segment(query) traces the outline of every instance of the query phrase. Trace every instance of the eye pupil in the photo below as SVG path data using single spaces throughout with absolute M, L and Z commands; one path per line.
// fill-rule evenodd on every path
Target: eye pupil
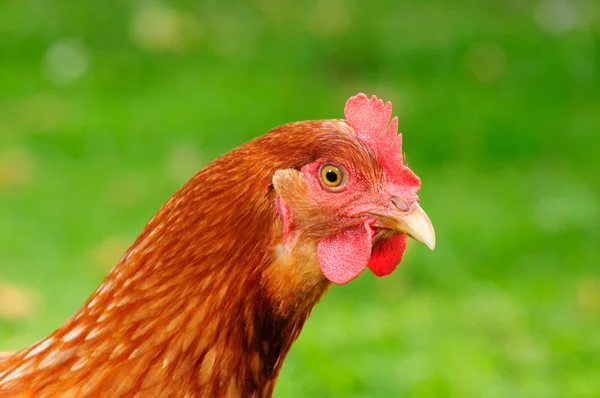
M 338 175 L 334 170 L 330 169 L 326 171 L 325 177 L 330 183 L 334 183 L 338 181 L 339 176 Z

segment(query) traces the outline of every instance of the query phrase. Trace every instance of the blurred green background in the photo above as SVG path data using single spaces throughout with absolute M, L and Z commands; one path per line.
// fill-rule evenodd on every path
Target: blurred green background
M 0 350 L 19 349 L 52 332 L 82 304 L 152 215 L 177 187 L 213 158 L 271 128 L 290 121 L 342 117 L 345 100 L 361 90 L 393 102 L 410 165 L 422 179 L 421 201 L 436 226 L 438 245 L 434 253 L 412 242 L 400 267 L 391 277 L 379 279 L 367 273 L 348 285 L 333 288 L 315 310 L 286 361 L 276 392 L 276 397 L 599 397 L 600 389 L 600 3 L 590 0 L 424 2 L 420 1 L 311 1 L 294 3 L 271 0 L 194 2 L 35 0 L 5 0 L 0 3 Z

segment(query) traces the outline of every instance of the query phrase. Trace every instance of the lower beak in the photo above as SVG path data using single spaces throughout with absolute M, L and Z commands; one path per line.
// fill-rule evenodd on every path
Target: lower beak
M 381 226 L 409 235 L 414 239 L 426 245 L 433 251 L 435 247 L 435 234 L 432 223 L 427 215 L 423 210 L 418 203 L 414 203 L 407 211 L 395 210 L 384 215 L 379 214 L 378 216 Z

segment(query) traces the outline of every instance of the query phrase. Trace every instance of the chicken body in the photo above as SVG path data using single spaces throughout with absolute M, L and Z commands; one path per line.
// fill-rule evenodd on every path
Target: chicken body
M 278 128 L 239 147 L 210 163 L 172 196 L 151 220 L 92 296 L 63 326 L 36 344 L 0 360 L 0 397 L 71 397 L 92 396 L 127 397 L 270 397 L 285 357 L 312 309 L 333 282 L 344 283 L 357 275 L 344 251 L 348 244 L 334 246 L 350 233 L 368 238 L 368 266 L 378 274 L 390 273 L 400 260 L 407 233 L 429 244 L 431 237 L 412 221 L 424 222 L 421 213 L 414 217 L 413 205 L 402 214 L 413 214 L 405 229 L 389 226 L 391 215 L 374 217 L 362 207 L 375 200 L 364 190 L 342 194 L 340 201 L 329 201 L 313 181 L 320 171 L 314 168 L 324 162 L 334 162 L 353 176 L 352 184 L 381 187 L 388 182 L 377 154 L 344 119 L 292 123 Z M 407 186 L 399 190 L 408 204 L 416 203 L 417 178 L 407 173 L 404 177 Z M 341 257 L 341 271 L 333 269 L 329 248 L 333 245 Z M 391 252 L 393 268 L 379 264 Z

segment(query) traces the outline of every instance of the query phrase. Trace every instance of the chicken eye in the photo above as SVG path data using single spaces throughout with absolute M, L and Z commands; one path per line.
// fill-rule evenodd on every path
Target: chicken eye
M 340 169 L 335 166 L 329 164 L 322 167 L 320 173 L 321 178 L 324 184 L 329 187 L 338 187 L 343 181 L 343 175 Z

